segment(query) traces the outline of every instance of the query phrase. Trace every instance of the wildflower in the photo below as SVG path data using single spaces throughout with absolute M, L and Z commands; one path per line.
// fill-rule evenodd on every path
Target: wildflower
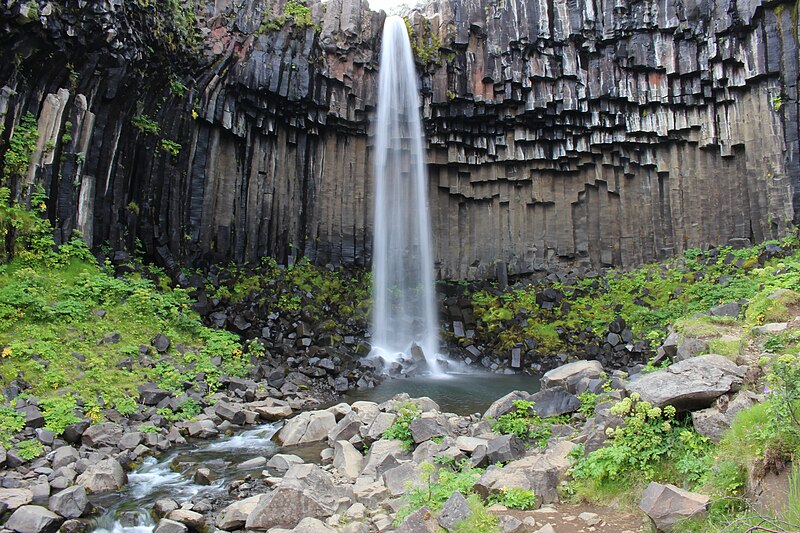
M 6 358 L 11 356 L 12 355 L 12 351 L 10 347 L 5 347 L 0 355 L 2 358 Z

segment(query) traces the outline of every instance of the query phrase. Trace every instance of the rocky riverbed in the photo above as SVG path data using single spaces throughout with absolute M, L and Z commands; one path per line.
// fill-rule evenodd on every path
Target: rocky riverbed
M 301 391 L 275 398 L 256 382 L 230 381 L 227 392 L 212 396 L 195 420 L 162 425 L 154 433 L 139 431 L 135 420 L 70 426 L 62 439 L 49 440 L 47 456 L 27 462 L 11 451 L 0 458 L 2 484 L 0 504 L 10 515 L 2 532 L 31 533 L 101 529 L 118 531 L 132 528 L 167 533 L 208 530 L 327 531 L 434 531 L 437 524 L 448 530 L 472 512 L 462 494 L 454 494 L 439 513 L 423 508 L 398 521 L 397 514 L 407 503 L 405 495 L 425 483 L 426 462 L 441 470 L 457 463 L 482 468 L 470 488 L 486 499 L 511 487 L 535 491 L 537 511 L 522 513 L 496 505 L 490 509 L 501 516 L 503 531 L 603 531 L 603 517 L 589 513 L 565 522 L 559 491 L 578 445 L 587 453 L 604 445 L 607 430 L 623 423 L 611 410 L 613 403 L 634 392 L 656 405 L 677 405 L 694 411 L 695 428 L 710 436 L 730 422 L 728 414 L 712 406 L 719 397 L 728 398 L 727 406 L 758 400 L 739 391 L 747 370 L 722 356 L 710 354 L 688 358 L 656 372 L 629 376 L 619 371 L 606 374 L 598 361 L 580 361 L 559 367 L 543 375 L 541 392 L 515 391 L 499 399 L 480 415 L 460 415 L 443 412 L 434 400 L 400 395 L 384 402 L 357 401 L 311 411 L 316 402 Z M 565 415 L 544 447 L 527 447 L 516 435 L 494 433 L 492 422 L 515 408 L 514 400 L 533 401 L 540 416 Z M 384 436 L 411 402 L 420 410 L 409 424 L 410 446 Z M 142 387 L 142 402 L 155 406 L 176 400 L 150 386 Z M 592 417 L 577 412 L 581 404 L 576 395 L 588 391 L 599 394 Z M 665 504 L 661 492 L 652 497 L 650 516 L 662 517 Z M 35 406 L 30 405 L 28 423 L 36 427 Z M 45 431 L 33 429 L 41 440 L 48 441 Z

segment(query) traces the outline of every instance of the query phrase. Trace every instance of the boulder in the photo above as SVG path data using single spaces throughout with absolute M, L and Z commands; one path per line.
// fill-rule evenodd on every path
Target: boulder
M 333 465 L 341 475 L 353 482 L 359 476 L 362 470 L 364 461 L 364 457 L 349 441 L 343 440 L 335 441 L 334 448 L 334 454 Z
M 241 404 L 236 404 L 219 401 L 214 407 L 215 414 L 224 420 L 236 425 L 243 425 L 246 421 L 246 416 L 244 408 Z
M 734 317 L 738 317 L 741 310 L 741 304 L 737 302 L 730 302 L 711 308 L 709 312 L 710 315 L 720 317 L 727 316 Z
M 246 529 L 268 530 L 275 527 L 293 528 L 299 524 L 303 518 L 309 517 L 321 519 L 332 515 L 333 511 L 327 506 L 319 502 L 314 493 L 286 486 L 280 486 L 260 499 L 254 509 L 248 516 L 245 522 Z
M 189 424 L 188 431 L 190 437 L 204 439 L 218 435 L 219 431 L 213 421 L 209 419 L 203 419 Z
M 521 439 L 513 434 L 508 434 L 492 439 L 487 442 L 487 449 L 486 453 L 487 461 L 491 464 L 500 462 L 503 463 L 516 460 L 524 456 L 526 452 L 525 446 Z
M 17 412 L 25 417 L 25 425 L 29 428 L 41 428 L 44 426 L 45 422 L 43 414 L 37 405 L 26 405 L 17 411 Z
M 91 426 L 84 431 L 82 437 L 82 444 L 90 448 L 117 447 L 124 434 L 124 428 L 120 425 L 112 422 L 108 422 Z
M 141 403 L 148 406 L 154 406 L 171 396 L 170 392 L 160 388 L 154 383 L 146 383 L 137 387 Z
M 449 436 L 450 430 L 447 421 L 443 416 L 439 416 L 429 417 L 425 416 L 412 420 L 409 426 L 413 439 L 416 444 L 438 437 Z
M 65 518 L 79 518 L 85 514 L 89 508 L 89 501 L 84 487 L 80 485 L 76 485 L 63 490 L 50 497 L 48 506 L 52 511 Z
M 167 519 L 184 524 L 191 530 L 201 532 L 199 531 L 204 531 L 206 526 L 203 514 L 187 509 L 177 509 L 172 511 L 167 515 Z
M 483 414 L 483 419 L 496 419 L 505 414 L 514 410 L 515 408 L 514 401 L 519 400 L 527 400 L 530 395 L 529 393 L 522 391 L 512 391 L 494 402 L 490 406 Z
M 401 462 L 410 458 L 410 454 L 404 449 L 400 441 L 389 439 L 381 439 L 372 444 L 366 457 L 362 474 L 375 478 L 384 471 L 380 468 L 390 458 L 394 460 L 395 466 Z
M 410 487 L 421 486 L 422 482 L 420 478 L 421 471 L 419 466 L 413 462 L 406 462 L 388 470 L 382 476 L 390 497 L 396 497 L 404 494 Z
M 376 414 L 367 431 L 365 437 L 371 440 L 375 440 L 380 439 L 384 432 L 393 425 L 397 417 L 396 413 L 387 413 L 381 412 Z
M 336 530 L 329 527 L 322 521 L 311 517 L 305 517 L 292 531 L 292 533 L 335 533 Z
M 92 493 L 100 493 L 120 490 L 127 482 L 127 476 L 119 463 L 116 459 L 108 458 L 88 467 L 76 480 L 77 484 L 81 485 L 88 491 Z
M 449 532 L 454 530 L 456 523 L 469 517 L 473 513 L 467 501 L 462 493 L 457 491 L 450 496 L 443 506 L 438 519 L 438 524 Z
M 33 492 L 27 488 L 0 488 L 0 506 L 4 505 L 7 510 L 13 511 L 21 507 L 32 503 L 34 496 Z
M 675 355 L 672 359 L 673 362 L 678 362 L 686 360 L 707 352 L 709 348 L 709 344 L 704 340 L 691 337 L 687 337 L 678 344 Z
M 248 517 L 255 509 L 264 495 L 256 495 L 245 499 L 234 502 L 223 509 L 219 514 L 216 520 L 216 526 L 221 530 L 231 531 L 243 528 Z
M 276 454 L 267 462 L 266 467 L 282 474 L 289 470 L 294 464 L 303 464 L 304 460 L 296 455 L 290 454 Z
M 264 456 L 260 456 L 242 462 L 237 465 L 237 469 L 242 470 L 250 470 L 261 469 L 267 465 L 267 460 Z
M 15 510 L 6 523 L 5 528 L 21 533 L 55 533 L 63 521 L 63 519 L 51 511 L 43 507 L 32 505 L 24 505 Z
M 76 449 L 71 446 L 61 446 L 54 451 L 52 457 L 52 468 L 55 470 L 72 464 L 80 459 L 80 455 Z
M 332 444 L 340 440 L 348 441 L 354 436 L 359 435 L 362 422 L 359 415 L 354 411 L 350 411 L 344 416 L 328 434 L 328 442 Z
M 188 529 L 187 526 L 179 522 L 163 518 L 158 523 L 154 528 L 153 533 L 187 533 Z
M 749 391 L 741 391 L 731 398 L 726 395 L 719 397 L 712 407 L 692 413 L 693 426 L 698 433 L 717 443 L 721 441 L 724 434 L 730 427 L 737 413 L 752 406 L 758 402 L 758 396 Z
M 284 446 L 289 446 L 322 441 L 326 439 L 329 433 L 337 424 L 334 414 L 328 411 L 313 411 L 301 413 L 287 422 L 277 435 L 277 440 Z
M 530 396 L 527 400 L 535 403 L 532 408 L 539 417 L 545 418 L 567 414 L 577 411 L 581 405 L 580 400 L 574 395 L 559 389 L 545 389 Z
M 171 512 L 179 508 L 178 504 L 175 500 L 167 498 L 157 500 L 154 504 L 153 510 L 156 515 L 160 517 L 164 517 Z
M 677 522 L 692 517 L 704 517 L 709 499 L 708 496 L 689 492 L 672 485 L 667 485 L 651 482 L 645 490 L 639 506 L 651 520 L 656 530 L 664 532 L 670 531 Z
M 745 371 L 726 357 L 714 353 L 695 357 L 674 364 L 665 369 L 645 375 L 626 385 L 626 389 L 629 394 L 638 393 L 641 399 L 659 407 L 672 405 L 681 410 L 690 410 L 708 407 L 718 397 L 729 392 L 737 391 L 742 385 Z
M 589 379 L 599 378 L 603 372 L 603 368 L 600 362 L 594 361 L 582 360 L 560 366 L 545 373 L 541 379 L 541 385 L 543 389 L 554 388 L 562 388 L 572 393 L 575 393 L 577 384 L 584 378 Z

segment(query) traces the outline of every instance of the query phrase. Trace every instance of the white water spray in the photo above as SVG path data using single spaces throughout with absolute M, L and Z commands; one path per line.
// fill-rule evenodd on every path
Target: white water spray
M 373 352 L 391 361 L 411 352 L 414 343 L 422 349 L 432 374 L 439 374 L 436 358 L 439 349 L 438 322 L 435 299 L 430 221 L 427 198 L 427 178 L 415 64 L 405 23 L 401 17 L 393 16 L 386 19 L 383 32 L 378 90 L 375 148 L 375 168 L 376 190 L 373 257 L 374 299 L 373 322 Z

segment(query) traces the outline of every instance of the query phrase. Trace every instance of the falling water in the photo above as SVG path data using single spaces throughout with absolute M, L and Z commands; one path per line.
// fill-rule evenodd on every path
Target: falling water
M 438 351 L 438 323 L 435 300 L 430 220 L 427 202 L 427 179 L 415 65 L 405 23 L 402 18 L 394 16 L 386 18 L 383 33 L 378 91 L 375 145 L 375 165 L 376 191 L 373 260 L 374 293 L 373 352 L 394 361 L 402 354 L 409 354 L 414 343 L 421 347 L 432 373 L 439 373 L 435 358 Z

